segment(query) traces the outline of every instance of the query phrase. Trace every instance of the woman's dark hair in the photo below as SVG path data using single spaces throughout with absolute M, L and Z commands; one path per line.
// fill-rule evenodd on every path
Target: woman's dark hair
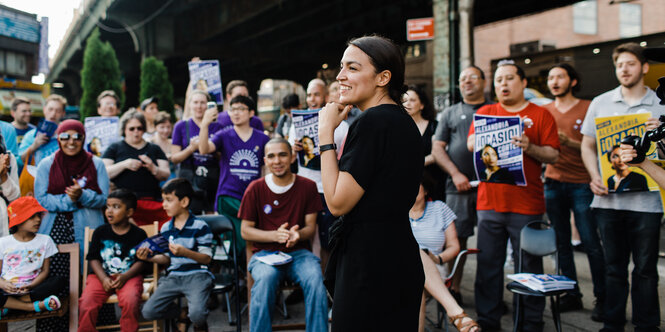
M 13 226 L 8 230 L 9 234 L 15 234 L 18 230 L 19 225 L 14 225 L 16 226 Z
M 186 197 L 189 198 L 190 205 L 195 194 L 194 190 L 191 184 L 187 179 L 183 178 L 174 178 L 165 183 L 161 190 L 163 194 L 173 194 L 178 197 L 179 201 Z
M 430 171 L 425 170 L 422 177 L 421 181 L 421 185 L 422 185 L 426 193 L 426 198 L 431 198 L 431 194 L 435 192 L 437 183 L 434 177 L 428 172 Z
M 436 120 L 436 112 L 433 107 L 425 91 L 421 88 L 416 85 L 410 84 L 412 85 L 408 85 L 408 90 L 414 91 L 417 95 L 420 101 L 423 106 L 421 113 L 422 117 L 429 121 L 433 121 Z
M 405 63 L 403 54 L 399 47 L 390 40 L 384 37 L 373 35 L 371 36 L 366 36 L 354 39 L 348 42 L 348 45 L 357 47 L 367 55 L 375 69 L 375 73 L 379 73 L 385 70 L 391 71 L 391 78 L 389 82 L 386 86 L 390 97 L 396 104 L 401 105 L 403 96 L 408 88 L 404 85 L 405 69 Z
M 548 72 L 555 68 L 560 68 L 566 71 L 571 84 L 573 80 L 577 80 L 577 84 L 570 89 L 574 93 L 572 94 L 578 93 L 581 87 L 581 80 L 578 74 L 574 68 L 569 64 L 565 63 L 558 63 L 548 68 Z
M 124 113 L 121 117 L 119 121 L 120 121 L 120 133 L 122 137 L 125 137 L 125 131 L 127 123 L 132 119 L 137 119 L 140 123 L 143 128 L 143 130 L 146 130 L 147 126 L 145 118 L 142 112 L 139 111 L 135 109 L 131 109 Z
M 285 96 L 282 100 L 282 108 L 287 109 L 291 109 L 299 107 L 300 103 L 298 95 L 294 93 Z
M 127 209 L 132 209 L 136 210 L 137 206 L 137 201 L 138 199 L 136 194 L 132 191 L 124 188 L 120 188 L 115 190 L 110 193 L 107 198 L 115 198 L 121 201 L 125 205 Z
M 613 145 L 611 149 L 608 151 L 606 155 L 608 160 L 610 163 L 612 162 L 611 159 L 612 152 L 616 149 L 620 147 L 620 145 Z
M 243 104 L 249 108 L 249 111 L 256 111 L 256 105 L 252 98 L 247 96 L 239 95 L 231 99 L 229 105 L 239 103 Z

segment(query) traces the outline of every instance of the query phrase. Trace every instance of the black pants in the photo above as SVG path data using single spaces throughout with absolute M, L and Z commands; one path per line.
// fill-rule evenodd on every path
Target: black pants
M 66 285 L 66 281 L 63 277 L 56 275 L 51 275 L 33 289 L 29 293 L 31 301 L 40 301 L 51 295 L 57 295 Z M 6 302 L 8 297 L 14 295 L 3 292 L 0 295 L 0 307 L 4 306 Z
M 490 210 L 478 210 L 478 248 L 477 269 L 475 285 L 475 298 L 479 324 L 499 328 L 501 317 L 503 313 L 502 306 L 504 287 L 504 265 L 506 253 L 507 240 L 510 238 L 513 249 L 514 264 L 517 269 L 518 264 L 520 236 L 521 229 L 531 221 L 542 219 L 542 215 L 528 215 L 513 213 L 501 213 Z M 545 307 L 545 298 L 531 297 L 523 297 L 522 301 L 524 310 L 522 331 L 538 332 L 543 330 L 543 311 Z M 536 273 L 543 273 L 543 265 L 542 258 L 524 253 L 521 272 Z

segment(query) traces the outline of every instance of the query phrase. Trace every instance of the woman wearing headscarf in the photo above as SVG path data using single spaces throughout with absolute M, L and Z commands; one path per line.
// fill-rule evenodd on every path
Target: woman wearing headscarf
M 43 159 L 38 165 L 35 180 L 35 197 L 38 201 L 48 212 L 42 220 L 39 233 L 50 235 L 56 244 L 79 243 L 81 256 L 83 249 L 85 227 L 95 228 L 104 223 L 102 209 L 105 205 L 109 189 L 109 179 L 103 163 L 101 159 L 83 150 L 85 135 L 85 128 L 78 120 L 66 120 L 59 125 L 56 134 L 60 149 L 50 156 Z M 37 331 L 67 331 L 67 317 L 57 318 L 37 320 Z M 51 262 L 51 273 L 68 278 L 69 270 L 69 257 L 65 255 L 55 255 Z

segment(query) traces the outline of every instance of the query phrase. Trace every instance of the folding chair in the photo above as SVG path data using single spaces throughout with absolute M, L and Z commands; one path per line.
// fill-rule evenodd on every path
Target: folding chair
M 218 294 L 223 293 L 225 296 L 228 318 L 230 325 L 236 325 L 236 331 L 242 331 L 240 300 L 239 271 L 237 250 L 235 250 L 236 238 L 235 227 L 229 218 L 223 215 L 200 215 L 195 217 L 206 222 L 210 228 L 217 243 L 228 259 L 222 261 L 222 269 L 220 273 L 215 274 L 213 294 Z M 235 292 L 235 310 L 236 314 L 235 321 L 232 320 L 229 292 Z M 222 239 L 222 235 L 230 233 L 231 241 L 229 248 L 227 249 Z
M 158 283 L 159 273 L 159 265 L 153 262 L 152 277 L 144 277 L 143 288 L 143 292 L 141 298 L 143 302 L 147 301 L 156 288 Z M 88 273 L 88 262 L 86 258 L 88 253 L 90 240 L 91 241 L 94 230 L 86 226 L 84 235 L 85 241 L 84 246 L 83 285 L 82 289 L 85 289 L 86 283 L 85 283 Z M 157 320 L 151 321 L 139 322 L 139 331 L 159 331 L 159 325 Z M 155 235 L 159 232 L 158 223 L 156 221 L 151 225 L 140 226 L 146 233 L 148 237 Z M 96 326 L 96 330 L 120 330 L 120 324 L 114 324 L 110 325 Z M 118 298 L 116 294 L 114 294 L 107 299 L 106 303 L 113 304 L 118 304 Z
M 452 284 L 452 280 L 459 266 L 460 262 L 466 255 L 472 254 L 476 254 L 481 250 L 474 248 L 470 248 L 465 250 L 460 251 L 456 257 L 452 268 L 448 275 L 444 278 L 444 282 L 446 287 L 450 288 Z M 437 328 L 441 328 L 445 326 L 445 331 L 448 331 L 448 322 L 447 315 L 444 309 L 441 304 L 437 302 L 437 317 L 436 321 L 432 321 L 429 317 L 425 316 L 426 320 Z
M 69 254 L 70 258 L 69 267 L 69 297 L 61 301 L 61 308 L 53 311 L 18 313 L 11 314 L 6 317 L 2 317 L 2 321 L 0 321 L 0 331 L 4 332 L 8 331 L 7 327 L 7 323 L 11 322 L 40 319 L 52 317 L 61 317 L 68 313 L 69 323 L 69 332 L 76 332 L 78 329 L 78 308 L 79 286 L 79 253 L 80 251 L 78 243 L 71 243 L 67 244 L 61 244 L 57 245 L 59 253 Z
M 555 268 L 556 274 L 560 273 L 558 262 L 558 255 L 556 243 L 556 236 L 554 228 L 546 222 L 540 221 L 532 221 L 523 227 L 520 233 L 520 246 L 518 260 L 518 268 L 516 273 L 522 273 L 522 264 L 524 252 L 536 256 L 540 257 L 554 254 Z M 567 290 L 559 290 L 544 292 L 533 290 L 515 281 L 513 281 L 506 286 L 508 290 L 517 295 L 516 307 L 514 319 L 514 332 L 521 331 L 523 311 L 521 296 L 528 296 L 549 297 L 551 302 L 551 308 L 553 320 L 557 331 L 561 332 L 561 325 L 559 309 L 558 308 L 560 295 L 567 292 Z

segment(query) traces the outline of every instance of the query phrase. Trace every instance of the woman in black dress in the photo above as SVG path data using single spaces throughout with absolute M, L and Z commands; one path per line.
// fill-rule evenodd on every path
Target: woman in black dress
M 404 84 L 404 60 L 399 48 L 385 38 L 370 35 L 350 41 L 341 61 L 341 68 L 337 79 L 340 84 L 340 103 L 329 102 L 319 114 L 319 136 L 324 194 L 331 212 L 337 216 L 344 216 L 331 229 L 331 257 L 326 270 L 326 285 L 333 296 L 332 331 L 417 331 L 419 309 L 424 283 L 424 275 L 418 247 L 410 229 L 408 213 L 416 198 L 423 169 L 423 149 L 419 130 L 401 104 L 406 88 Z M 333 131 L 354 105 L 364 111 L 350 127 L 339 166 L 333 144 Z
M 437 165 L 431 152 L 432 148 L 432 141 L 437 127 L 436 112 L 425 91 L 416 85 L 409 85 L 403 101 L 403 105 L 418 127 L 422 137 L 422 141 L 425 156 L 424 161 L 425 168 L 424 172 L 428 174 L 435 181 L 433 189 L 428 195 L 431 199 L 445 201 L 445 183 L 448 175 Z

